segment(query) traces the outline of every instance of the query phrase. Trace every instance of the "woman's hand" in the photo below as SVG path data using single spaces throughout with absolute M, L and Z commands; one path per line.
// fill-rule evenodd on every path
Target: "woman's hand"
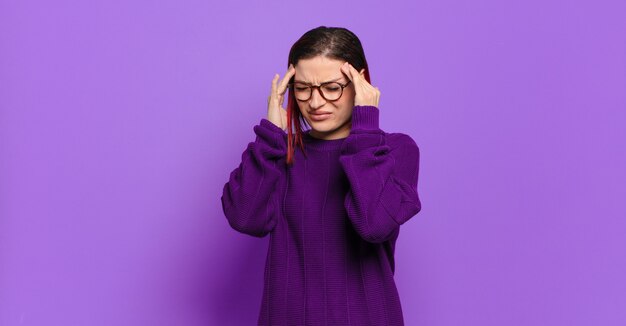
M 283 78 L 278 84 L 279 75 L 275 74 L 272 83 L 271 92 L 268 98 L 268 108 L 267 119 L 274 124 L 284 130 L 287 128 L 287 114 L 286 109 L 282 107 L 284 100 L 284 95 L 287 89 L 287 85 L 291 77 L 295 75 L 295 69 L 292 63 Z
M 380 95 L 380 92 L 378 88 L 371 85 L 365 78 L 363 74 L 365 69 L 362 69 L 360 73 L 351 65 L 346 61 L 341 67 L 342 72 L 343 72 L 349 77 L 352 82 L 354 86 L 355 92 L 355 99 L 354 106 L 360 105 L 364 106 L 368 105 L 378 107 Z

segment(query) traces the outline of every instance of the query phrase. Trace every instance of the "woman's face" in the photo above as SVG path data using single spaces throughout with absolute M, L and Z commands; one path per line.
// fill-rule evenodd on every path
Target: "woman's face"
M 311 96 L 307 101 L 297 101 L 301 113 L 312 129 L 309 134 L 316 138 L 329 140 L 348 137 L 351 126 L 352 111 L 354 104 L 355 93 L 353 84 L 351 83 L 344 88 L 341 97 L 337 100 L 333 101 L 329 101 L 323 98 L 317 89 L 313 89 Z M 305 59 L 299 60 L 295 66 L 295 72 L 294 81 L 306 83 L 316 86 L 329 81 L 336 81 L 343 85 L 351 80 L 341 71 L 340 67 L 345 61 L 336 60 L 321 56 L 317 56 L 310 59 Z M 323 119 L 316 119 L 315 115 L 324 112 L 330 113 Z

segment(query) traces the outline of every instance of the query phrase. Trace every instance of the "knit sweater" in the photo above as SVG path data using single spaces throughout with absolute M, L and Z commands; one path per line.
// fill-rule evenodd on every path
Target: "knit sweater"
M 253 129 L 257 138 L 248 144 L 241 157 L 241 164 L 231 172 L 229 180 L 223 187 L 222 208 L 230 226 L 236 231 L 256 237 L 270 236 L 264 274 L 264 287 L 258 321 L 259 325 L 404 325 L 399 295 L 393 278 L 395 267 L 394 252 L 400 226 L 422 209 L 417 190 L 419 163 L 419 148 L 411 137 L 402 133 L 387 133 L 379 128 L 379 109 L 374 106 L 354 106 L 350 134 L 347 138 L 328 140 L 315 138 L 306 130 L 303 135 L 306 155 L 296 146 L 294 166 L 286 165 L 287 133 L 264 117 Z

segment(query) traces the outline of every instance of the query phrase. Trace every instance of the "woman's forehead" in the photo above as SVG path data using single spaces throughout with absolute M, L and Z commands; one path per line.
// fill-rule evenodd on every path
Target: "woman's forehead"
M 342 79 L 344 75 L 341 70 L 342 61 L 331 59 L 318 59 L 317 57 L 312 59 L 300 60 L 295 67 L 295 80 L 297 81 L 309 83 L 322 83 L 330 81 L 336 81 Z

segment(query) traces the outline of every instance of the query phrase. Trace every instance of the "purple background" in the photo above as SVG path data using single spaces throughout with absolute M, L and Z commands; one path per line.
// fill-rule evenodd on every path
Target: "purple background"
M 8 1 L 0 3 L 0 325 L 254 325 L 261 301 L 263 269 L 269 237 L 258 239 L 231 230 L 219 206 L 222 188 L 254 134 L 252 129 L 267 113 L 266 101 L 274 73 L 285 74 L 289 48 L 304 32 L 319 25 L 347 27 L 362 40 L 371 71 L 372 84 L 380 88 L 381 129 L 410 134 L 421 148 L 419 190 L 424 209 L 402 227 L 398 242 L 396 279 L 407 325 L 626 325 L 626 9 L 623 1 L 506 1 L 349 2 L 333 1 L 293 2 L 112 1 Z

